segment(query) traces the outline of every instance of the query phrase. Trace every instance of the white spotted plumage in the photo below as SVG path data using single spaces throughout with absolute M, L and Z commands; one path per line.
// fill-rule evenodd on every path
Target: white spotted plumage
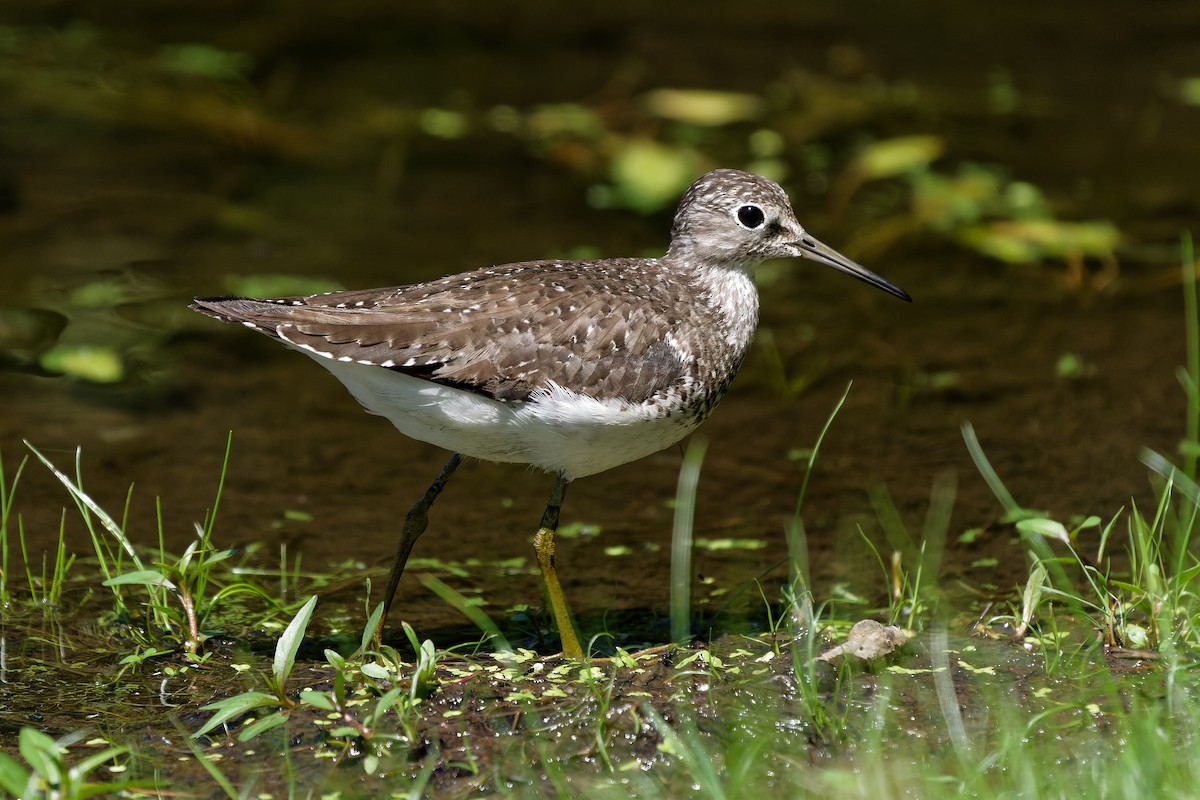
M 781 188 L 765 178 L 734 170 L 717 170 L 698 179 L 683 196 L 674 220 L 670 246 L 663 258 L 531 262 L 489 268 L 412 286 L 279 299 L 221 298 L 197 299 L 192 308 L 227 322 L 241 323 L 304 352 L 336 376 L 370 412 L 384 416 L 406 435 L 455 451 L 437 477 L 404 518 L 376 635 L 377 643 L 413 544 L 426 528 L 428 511 L 465 454 L 494 461 L 530 464 L 557 474 L 534 545 L 566 657 L 581 660 L 585 653 L 575 633 L 554 562 L 554 534 L 568 481 L 646 456 L 678 441 L 705 419 L 725 393 L 749 347 L 757 321 L 758 299 L 747 270 L 767 258 L 808 257 L 842 270 L 907 300 L 900 290 L 809 236 L 797 221 Z
M 749 348 L 758 319 L 758 296 L 748 271 L 765 258 L 809 257 L 840 269 L 904 298 L 903 292 L 811 238 L 796 220 L 782 189 L 767 179 L 734 170 L 718 170 L 700 178 L 683 197 L 675 217 L 670 247 L 663 258 L 532 262 L 492 267 L 413 286 L 276 299 L 218 298 L 196 300 L 195 310 L 263 332 L 306 354 L 334 374 L 368 410 L 386 418 L 408 436 L 485 460 L 524 463 L 577 479 L 670 447 L 699 425 L 721 399 Z

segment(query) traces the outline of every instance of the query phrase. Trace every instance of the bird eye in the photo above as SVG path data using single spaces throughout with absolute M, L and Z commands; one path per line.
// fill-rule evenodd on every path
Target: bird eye
M 763 211 L 760 207 L 753 205 L 744 205 L 737 210 L 737 218 L 740 224 L 749 229 L 755 229 L 762 225 L 765 220 L 765 215 Z

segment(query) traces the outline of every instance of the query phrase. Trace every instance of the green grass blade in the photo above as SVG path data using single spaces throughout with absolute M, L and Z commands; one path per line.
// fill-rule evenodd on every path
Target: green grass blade
M 232 448 L 233 433 L 231 429 L 227 436 L 227 445 L 212 507 L 208 515 L 204 527 L 202 541 L 207 544 L 215 525 L 215 520 L 223 492 L 228 470 Z
M 1197 306 L 1196 264 L 1191 234 L 1185 231 L 1181 237 L 1181 255 L 1185 310 L 1185 329 L 1187 360 L 1186 379 L 1183 383 L 1187 396 L 1187 405 L 1185 410 L 1186 432 L 1181 448 L 1184 456 L 1184 473 L 1195 482 L 1197 475 L 1197 461 L 1200 456 L 1200 395 L 1196 392 L 1200 384 L 1200 313 Z
M 828 416 L 809 454 L 794 513 L 797 518 L 800 514 L 810 478 L 823 441 L 833 422 L 843 406 L 853 386 L 852 380 L 848 385 Z
M 369 650 L 374 634 L 378 627 L 379 621 L 382 617 L 384 605 L 381 601 L 376 606 L 374 610 L 371 614 L 363 631 L 360 646 L 357 652 L 358 655 L 365 654 Z
M 20 730 L 18 737 L 19 753 L 38 775 L 50 782 L 60 780 L 62 776 L 60 771 L 62 756 L 65 751 L 48 735 L 34 728 L 25 727 Z
M 183 741 L 189 749 L 196 760 L 204 769 L 230 800 L 240 800 L 241 796 L 229 780 L 215 765 L 211 760 L 187 734 L 176 721 L 176 726 L 180 733 Z
M 12 480 L 11 484 L 7 483 L 2 460 L 2 453 L 0 453 L 0 604 L 7 605 L 9 601 L 8 586 L 7 580 L 9 573 L 8 557 L 9 553 L 8 542 L 9 522 L 16 489 L 27 462 L 27 456 L 23 457 L 18 466 Z
M 434 576 L 430 575 L 421 575 L 420 582 L 465 616 L 483 632 L 494 644 L 498 650 L 512 652 L 513 648 L 493 621 L 468 599 Z
M 1177 468 L 1166 458 L 1160 454 L 1150 449 L 1142 449 L 1138 459 L 1148 468 L 1170 483 L 1179 491 L 1194 505 L 1200 505 L 1200 486 L 1194 479 Z
M 0 753 L 0 789 L 14 797 L 25 797 L 31 778 L 30 773 L 25 770 L 13 759 L 4 753 Z
M 848 397 L 853 385 L 852 380 L 847 386 L 828 416 L 808 456 L 795 507 L 792 518 L 785 528 L 789 566 L 789 586 L 793 605 L 792 612 L 793 623 L 803 617 L 808 617 L 806 613 L 797 613 L 803 607 L 808 609 L 811 605 L 811 598 L 806 597 L 810 587 L 807 537 L 801 515 L 809 481 L 814 469 L 817 458 L 824 439 L 832 424 Z
M 286 628 L 277 643 L 272 669 L 277 690 L 282 694 L 284 683 L 293 669 L 295 658 L 314 609 L 317 602 L 317 598 L 314 594 L 298 612 Z
M 145 569 L 133 546 L 119 524 L 106 512 L 69 477 L 63 473 L 26 439 L 25 444 L 35 456 L 63 485 L 79 507 L 92 514 L 118 543 L 138 569 Z
M 238 734 L 237 738 L 239 742 L 249 742 L 259 735 L 282 725 L 288 721 L 288 715 L 280 711 L 271 714 L 258 719 L 246 725 Z
M 164 587 L 173 591 L 177 589 L 176 585 L 159 570 L 137 570 L 121 574 L 105 580 L 102 585 L 108 586 L 127 585 L 133 584 L 142 585 L 153 588 Z
M 259 708 L 279 707 L 280 702 L 278 697 L 261 692 L 250 691 L 202 706 L 200 710 L 216 712 L 213 717 L 191 736 L 196 739 L 228 721 Z
M 699 796 L 719 800 L 725 800 L 726 794 L 721 777 L 710 754 L 706 752 L 702 740 L 695 730 L 693 726 L 687 726 L 677 733 L 653 706 L 647 703 L 640 706 L 643 714 L 654 728 L 663 743 L 680 757 L 687 769 L 690 778 L 700 790 Z
M 961 427 L 962 434 L 969 453 L 977 469 L 987 485 L 1006 512 L 1006 521 L 1015 522 L 1028 516 L 1033 513 L 1020 506 L 1009 492 L 987 458 L 970 422 L 964 422 Z
M 102 751 L 86 756 L 74 765 L 72 769 L 76 774 L 87 775 L 99 767 L 120 756 L 130 752 L 130 746 L 110 746 Z

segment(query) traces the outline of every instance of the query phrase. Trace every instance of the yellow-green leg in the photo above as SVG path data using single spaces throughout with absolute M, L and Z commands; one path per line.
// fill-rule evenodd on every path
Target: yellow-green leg
M 458 453 L 453 453 L 431 485 L 407 513 L 398 543 L 384 596 L 384 609 L 373 637 L 373 643 L 377 648 L 382 642 L 382 636 L 393 600 L 412 548 L 416 541 L 426 528 L 428 523 L 428 511 L 464 457 Z
M 568 605 L 559 581 L 554 563 L 555 547 L 554 537 L 559 520 L 559 515 L 568 480 L 564 475 L 560 474 L 556 477 L 540 528 L 534 538 L 535 551 L 560 636 L 563 654 L 567 659 L 582 660 L 584 655 L 573 625 Z

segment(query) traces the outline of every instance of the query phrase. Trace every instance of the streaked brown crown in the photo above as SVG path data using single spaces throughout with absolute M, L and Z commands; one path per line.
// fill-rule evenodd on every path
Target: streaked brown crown
M 719 169 L 706 174 L 693 183 L 682 198 L 674 219 L 668 257 L 683 263 L 746 267 L 768 259 L 797 256 L 793 242 L 804 233 L 795 217 L 786 194 L 776 183 L 760 176 L 733 169 Z M 744 210 L 751 212 L 752 216 L 743 215 Z

